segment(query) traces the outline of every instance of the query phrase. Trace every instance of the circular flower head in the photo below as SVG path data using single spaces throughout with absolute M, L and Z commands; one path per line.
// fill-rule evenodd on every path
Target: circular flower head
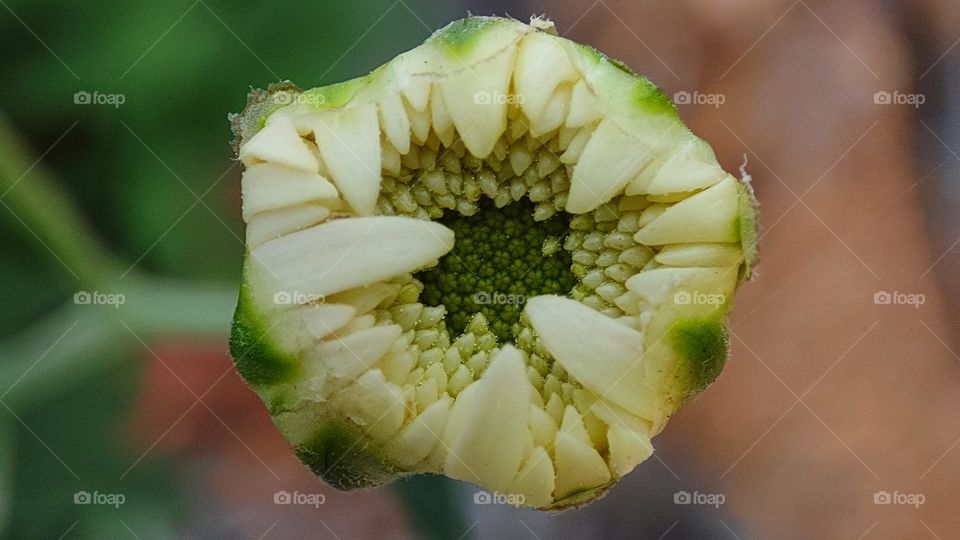
M 267 404 L 275 422 L 303 462 L 332 485 L 345 489 L 381 484 L 403 474 L 438 473 L 475 483 L 529 507 L 560 508 L 593 500 L 653 452 L 650 441 L 682 403 L 715 380 L 728 352 L 725 322 L 735 288 L 749 273 L 755 258 L 755 210 L 750 188 L 719 168 L 711 148 L 682 125 L 672 104 L 654 85 L 592 49 L 558 37 L 548 22 L 472 17 L 454 23 L 365 77 L 303 92 L 287 84 L 254 94 L 245 112 L 233 119 L 243 172 L 243 216 L 248 225 L 244 279 L 231 342 L 237 368 Z

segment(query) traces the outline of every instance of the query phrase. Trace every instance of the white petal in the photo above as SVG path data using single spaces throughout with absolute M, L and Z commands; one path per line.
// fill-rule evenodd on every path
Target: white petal
M 428 407 L 399 432 L 396 439 L 397 450 L 395 454 L 396 458 L 402 466 L 410 467 L 426 458 L 438 444 L 445 429 L 451 405 L 451 399 L 447 396 L 443 396 Z
M 255 248 L 252 252 L 251 264 L 252 280 L 268 299 L 280 292 L 327 296 L 350 289 L 380 282 L 400 274 L 417 270 L 438 259 L 452 248 L 454 240 L 452 231 L 438 223 L 397 216 L 335 219 L 314 227 L 293 233 Z
M 395 298 L 397 291 L 397 286 L 385 283 L 376 283 L 365 287 L 361 287 L 342 292 L 326 299 L 329 302 L 352 305 L 358 313 L 363 314 L 368 312 L 388 299 Z
M 725 173 L 718 164 L 679 158 L 675 158 L 665 162 L 644 190 L 645 193 L 653 195 L 692 191 L 702 189 L 717 183 L 724 177 Z
M 516 48 L 511 46 L 489 59 L 457 72 L 445 79 L 440 83 L 444 100 L 455 126 L 468 150 L 475 156 L 485 158 L 489 155 L 497 141 L 506 128 L 506 113 L 510 79 L 515 57 Z
M 560 162 L 569 165 L 576 164 L 588 143 L 593 133 L 593 129 L 589 127 L 585 127 L 580 129 L 570 142 L 563 154 L 560 157 Z
M 545 110 L 558 85 L 576 80 L 581 76 L 574 68 L 562 46 L 558 42 L 556 37 L 541 33 L 533 33 L 524 37 L 519 44 L 513 82 L 518 96 L 518 102 L 523 113 L 532 121 L 531 126 L 535 125 Z
M 326 366 L 327 371 L 332 377 L 344 380 L 352 380 L 371 368 L 379 360 L 384 356 L 392 344 L 401 334 L 401 327 L 394 325 L 385 325 L 357 331 L 342 338 L 324 341 L 311 354 L 311 358 L 316 358 Z
M 558 428 L 550 415 L 543 409 L 535 405 L 531 405 L 529 421 L 530 425 L 530 430 L 533 437 L 533 444 L 537 446 L 543 446 L 547 448 L 551 448 Z
M 272 330 L 271 334 L 283 350 L 295 354 L 316 346 L 322 339 L 345 326 L 352 320 L 356 313 L 353 307 L 347 305 L 329 304 L 310 304 L 308 305 L 297 305 L 280 313 Z
M 428 108 L 421 111 L 417 110 L 407 104 L 406 109 L 411 126 L 411 130 L 412 140 L 418 145 L 423 145 L 427 139 L 429 135 L 431 127 L 431 112 Z M 413 146 L 410 150 L 417 150 Z
M 704 189 L 722 180 L 726 174 L 718 165 L 712 148 L 703 139 L 693 138 L 685 143 L 668 157 L 661 160 L 650 169 L 648 178 L 636 178 L 627 189 L 628 194 L 642 194 L 660 195 Z
M 492 490 L 507 491 L 518 471 L 523 457 L 524 440 L 529 437 L 527 418 L 530 403 L 529 392 L 530 384 L 526 376 L 522 356 L 514 347 L 507 345 L 493 359 L 479 380 L 460 393 L 451 411 L 444 439 L 449 449 L 443 473 L 451 477 L 476 483 Z
M 342 413 L 353 421 L 375 440 L 383 441 L 395 435 L 401 428 L 405 412 L 403 394 L 399 387 L 386 381 L 382 372 L 378 368 L 365 373 L 353 384 L 343 390 L 335 397 L 340 403 Z
M 447 132 L 449 128 L 453 126 L 453 119 L 450 115 L 443 98 L 441 90 L 439 85 L 435 85 L 431 93 L 430 106 L 432 123 L 434 131 L 439 134 Z
M 652 158 L 647 147 L 637 139 L 626 134 L 612 120 L 606 119 L 600 123 L 584 150 L 574 169 L 566 209 L 570 213 L 579 214 L 591 211 L 620 193 L 629 180 L 635 176 Z
M 402 91 L 404 96 L 410 105 L 417 111 L 424 111 L 429 103 L 431 92 L 431 82 L 428 76 L 422 75 L 414 75 L 409 78 L 406 85 Z
M 244 172 L 241 179 L 243 206 L 243 219 L 249 222 L 252 217 L 258 213 L 284 207 L 297 205 L 308 202 L 336 199 L 338 194 L 336 189 L 329 181 L 318 174 L 306 172 L 270 163 L 260 163 L 248 167 Z
M 581 80 L 574 85 L 572 92 L 569 111 L 565 125 L 568 127 L 580 127 L 588 124 L 600 118 L 601 113 L 597 99 L 584 80 Z
M 556 475 L 553 468 L 553 462 L 548 453 L 543 447 L 535 447 L 524 462 L 513 484 L 507 493 L 515 495 L 524 495 L 523 505 L 530 507 L 542 507 L 550 504 L 553 500 L 552 496 L 555 486 Z
M 557 435 L 554 447 L 554 453 L 556 461 L 556 481 L 555 498 L 560 499 L 576 492 L 601 486 L 610 481 L 610 473 L 603 459 L 591 444 L 579 414 L 573 406 L 567 406 L 564 413 L 562 426 Z
M 379 102 L 379 111 L 380 123 L 387 138 L 395 149 L 402 154 L 409 151 L 410 141 L 410 124 L 402 99 L 398 94 L 389 93 Z
M 381 166 L 383 170 L 395 176 L 400 174 L 402 162 L 400 153 L 387 141 L 381 141 Z
M 252 249 L 263 243 L 317 224 L 323 221 L 330 215 L 330 211 L 326 206 L 316 203 L 307 203 L 264 212 L 255 215 L 248 224 L 246 230 L 246 244 Z
M 697 242 L 739 242 L 739 194 L 736 180 L 728 175 L 723 181 L 668 208 L 658 217 L 636 233 L 635 238 L 638 242 L 648 245 L 656 245 Z
M 640 433 L 620 426 L 610 426 L 607 435 L 610 467 L 618 477 L 622 477 L 634 469 L 637 465 L 645 460 L 653 454 L 653 447 L 649 438 Z
M 529 300 L 526 307 L 526 315 L 548 350 L 573 378 L 597 395 L 604 397 L 637 415 L 646 418 L 652 413 L 653 396 L 646 384 L 642 361 L 644 338 L 643 334 L 574 300 L 559 296 L 546 295 L 535 297 Z
M 567 116 L 570 105 L 571 86 L 566 84 L 557 88 L 549 100 L 546 106 L 539 116 L 530 119 L 529 130 L 531 135 L 535 137 L 539 137 L 552 131 L 562 126 Z
M 743 259 L 743 254 L 738 244 L 702 243 L 694 243 L 692 244 L 672 244 L 663 247 L 655 257 L 657 261 L 664 265 L 680 267 L 734 266 L 739 264 Z
M 315 173 L 320 169 L 317 160 L 298 133 L 291 121 L 287 118 L 278 117 L 277 119 L 267 124 L 239 149 L 239 157 L 245 164 L 250 165 L 258 161 L 263 161 L 285 166 L 311 173 Z
M 373 213 L 379 193 L 381 176 L 380 136 L 376 105 L 371 102 L 360 106 L 334 111 L 326 111 L 312 114 L 301 121 L 313 131 L 321 155 L 338 189 L 357 214 L 368 215 Z

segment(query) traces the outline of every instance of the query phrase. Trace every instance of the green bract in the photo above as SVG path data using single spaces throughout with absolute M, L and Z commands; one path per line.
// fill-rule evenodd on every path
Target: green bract
M 749 275 L 756 258 L 755 204 L 749 186 L 721 170 L 709 145 L 689 132 L 666 97 L 653 84 L 591 49 L 556 36 L 551 23 L 473 16 L 455 23 L 363 78 L 303 92 L 288 84 L 255 93 L 245 112 L 234 119 L 239 155 L 245 166 L 242 185 L 248 247 L 231 345 L 238 370 L 267 404 L 276 424 L 304 462 L 333 486 L 351 488 L 379 485 L 404 474 L 441 473 L 508 495 L 527 507 L 560 508 L 593 500 L 653 452 L 650 440 L 685 401 L 705 388 L 721 371 L 728 348 L 725 320 L 736 286 Z

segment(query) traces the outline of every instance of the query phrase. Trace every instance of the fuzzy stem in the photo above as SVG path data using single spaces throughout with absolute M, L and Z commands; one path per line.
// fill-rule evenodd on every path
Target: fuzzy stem
M 4 211 L 11 213 L 29 238 L 35 238 L 49 250 L 75 278 L 85 285 L 96 287 L 109 284 L 121 271 L 118 263 L 94 235 L 78 209 L 59 186 L 51 174 L 41 162 L 37 161 L 27 144 L 4 114 L 0 113 L 0 173 L 0 204 Z

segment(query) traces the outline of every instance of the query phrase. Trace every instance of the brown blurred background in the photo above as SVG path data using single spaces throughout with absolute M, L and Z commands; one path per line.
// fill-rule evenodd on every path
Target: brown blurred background
M 110 9 L 69 3 L 0 2 L 0 41 L 4 43 L 0 172 L 4 312 L 0 321 L 0 530 L 6 537 L 369 538 L 960 538 L 960 339 L 955 311 L 960 305 L 960 5 L 955 2 L 704 1 L 602 2 L 330 2 L 308 8 L 292 3 L 179 2 L 161 6 L 136 2 Z M 264 409 L 233 373 L 224 342 L 240 261 L 239 172 L 231 160 L 226 113 L 241 109 L 247 90 L 284 78 L 307 88 L 361 75 L 469 10 L 477 14 L 548 15 L 562 34 L 618 57 L 675 97 L 682 117 L 713 146 L 724 168 L 736 172 L 745 161 L 761 204 L 761 264 L 755 280 L 741 288 L 732 317 L 732 354 L 720 379 L 680 413 L 656 441 L 657 453 L 598 503 L 558 515 L 473 503 L 474 488 L 442 479 L 415 479 L 386 490 L 335 493 L 301 467 L 272 427 Z M 123 309 L 97 311 L 68 302 L 71 294 L 91 290 L 126 293 Z M 276 491 L 325 494 L 324 504 L 315 507 L 272 504 Z M 76 105 L 72 95 L 80 91 L 122 94 L 125 102 L 117 107 Z M 76 492 L 124 493 L 122 507 L 74 505 Z M 714 505 L 676 503 L 682 493 L 713 495 Z M 121 283 L 106 283 L 100 270 L 111 265 L 125 272 Z M 90 225 L 99 241 L 76 232 Z

